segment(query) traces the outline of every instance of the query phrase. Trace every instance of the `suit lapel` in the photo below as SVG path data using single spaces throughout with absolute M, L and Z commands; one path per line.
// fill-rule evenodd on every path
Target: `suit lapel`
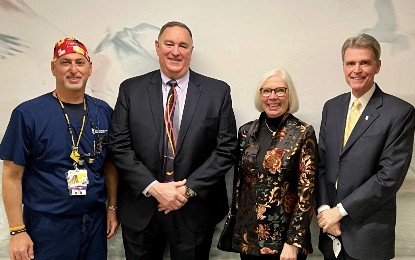
M 157 137 L 160 136 L 160 140 L 158 147 L 161 156 L 163 152 L 163 143 L 162 139 L 163 135 L 164 120 L 164 116 L 163 99 L 161 87 L 162 85 L 160 71 L 156 72 L 151 79 L 147 88 L 150 103 L 152 114 L 152 118 Z
M 180 126 L 180 130 L 176 147 L 176 153 L 180 152 L 181 145 L 186 135 L 191 122 L 192 121 L 202 92 L 200 87 L 200 83 L 198 82 L 195 74 L 190 70 L 190 75 L 189 82 L 186 99 Z
M 350 136 L 345 146 L 344 147 L 343 152 L 345 151 L 355 143 L 366 131 L 369 127 L 379 116 L 378 108 L 382 105 L 382 92 L 376 84 L 376 89 L 369 101 L 368 105 L 366 107 L 359 118 L 355 126 L 352 131 Z
M 338 150 L 339 154 L 341 154 L 343 149 L 343 145 L 345 126 L 347 118 L 348 108 L 350 101 L 350 94 L 346 94 L 341 101 L 336 112 L 336 118 L 338 118 L 337 131 L 338 139 L 337 137 L 338 143 Z

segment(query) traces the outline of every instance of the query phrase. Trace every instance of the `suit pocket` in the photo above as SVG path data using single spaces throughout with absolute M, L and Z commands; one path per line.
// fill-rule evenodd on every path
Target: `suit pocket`
M 376 134 L 372 135 L 368 134 L 370 135 L 363 135 L 360 139 L 361 142 L 364 143 L 383 143 L 384 135 L 382 134 Z
M 374 158 L 378 158 L 378 157 L 384 148 L 385 138 L 383 134 L 378 134 L 374 135 L 364 135 L 360 137 L 354 145 L 353 144 L 352 150 L 355 154 L 353 155 L 363 158 L 367 158 L 368 155 L 374 156 Z

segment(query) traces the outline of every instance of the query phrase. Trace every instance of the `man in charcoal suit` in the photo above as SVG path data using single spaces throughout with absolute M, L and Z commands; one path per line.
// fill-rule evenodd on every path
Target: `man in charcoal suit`
M 171 259 L 208 259 L 215 226 L 226 215 L 228 207 L 225 182 L 225 175 L 234 163 L 237 143 L 235 118 L 233 112 L 229 86 L 225 82 L 204 76 L 189 69 L 193 46 L 191 30 L 184 24 L 179 22 L 170 22 L 162 27 L 155 45 L 161 69 L 126 80 L 121 84 L 118 99 L 114 110 L 112 130 L 110 134 L 110 147 L 115 165 L 118 169 L 120 177 L 118 211 L 119 219 L 122 225 L 124 248 L 127 259 L 162 259 L 166 242 L 170 247 Z
M 411 160 L 414 140 L 415 112 L 412 105 L 398 98 L 383 92 L 373 79 L 381 68 L 380 53 L 380 45 L 376 39 L 365 33 L 346 39 L 342 49 L 343 69 L 346 81 L 351 88 L 351 93 L 345 93 L 326 102 L 323 109 L 319 141 L 320 164 L 318 177 L 318 223 L 322 230 L 319 240 L 319 249 L 323 252 L 325 259 L 344 259 L 381 260 L 394 258 L 395 253 L 396 195 L 406 176 Z

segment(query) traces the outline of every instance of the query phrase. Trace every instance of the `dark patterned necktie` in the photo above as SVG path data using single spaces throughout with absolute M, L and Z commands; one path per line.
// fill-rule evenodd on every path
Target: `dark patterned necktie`
M 176 88 L 177 84 L 176 80 L 172 80 L 166 83 L 171 88 L 167 96 L 167 100 L 165 109 L 164 118 L 165 131 L 164 138 L 164 159 L 163 168 L 164 178 L 164 182 L 169 182 L 174 181 L 174 162 L 176 151 L 176 145 L 177 139 L 179 132 L 179 124 L 180 126 L 179 117 L 179 110 L 175 114 L 175 109 L 178 105 L 178 100 Z

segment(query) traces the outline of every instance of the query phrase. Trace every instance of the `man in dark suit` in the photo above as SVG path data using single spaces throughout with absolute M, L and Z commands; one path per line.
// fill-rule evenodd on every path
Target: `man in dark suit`
M 234 163 L 237 143 L 236 132 L 236 124 L 232 104 L 229 85 L 222 81 L 207 77 L 190 70 L 190 64 L 193 47 L 192 33 L 185 24 L 178 22 L 170 22 L 162 27 L 155 45 L 161 69 L 140 76 L 128 79 L 121 84 L 113 116 L 113 126 L 110 135 L 110 146 L 115 164 L 119 171 L 120 179 L 119 187 L 118 214 L 122 226 L 124 247 L 127 259 L 162 259 L 166 242 L 170 247 L 171 259 L 208 259 L 215 226 L 226 215 L 228 207 L 225 182 L 225 175 Z M 174 109 L 166 106 L 172 100 L 175 105 Z M 172 161 L 174 165 L 172 170 L 165 170 Z M 177 82 L 176 87 L 170 85 L 171 79 Z M 179 124 L 180 130 L 175 130 Z M 170 91 L 177 92 L 171 95 Z
M 415 121 L 414 106 L 394 96 L 384 93 L 374 81 L 374 77 L 379 71 L 381 66 L 380 55 L 380 46 L 376 39 L 366 34 L 361 34 L 346 40 L 342 48 L 343 70 L 346 81 L 351 88 L 351 93 L 345 93 L 326 102 L 323 109 L 319 140 L 320 167 L 318 177 L 318 213 L 317 220 L 321 229 L 318 248 L 323 252 L 325 259 L 346 259 L 379 260 L 390 259 L 394 257 L 396 214 L 396 194 L 404 180 L 410 164 L 413 148 Z M 353 123 L 357 120 L 353 129 Z

